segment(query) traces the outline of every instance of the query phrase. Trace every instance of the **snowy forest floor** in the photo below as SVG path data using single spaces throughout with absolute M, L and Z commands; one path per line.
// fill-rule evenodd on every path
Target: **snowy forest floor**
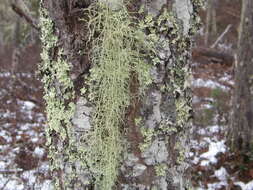
M 47 151 L 45 145 L 46 141 L 44 131 L 46 118 L 44 112 L 44 104 L 42 99 L 43 93 L 42 86 L 35 76 L 36 64 L 39 60 L 39 48 L 35 46 L 31 47 L 27 47 L 18 67 L 14 75 L 10 72 L 12 48 L 10 47 L 5 47 L 5 51 L 2 52 L 0 62 L 1 67 L 0 74 L 0 99 L 1 103 L 0 108 L 0 190 L 50 190 L 50 186 L 51 178 L 49 172 L 49 166 L 47 156 Z
M 192 85 L 194 97 L 193 96 L 194 118 L 194 127 L 192 130 L 192 148 L 189 155 L 193 171 L 192 174 L 192 182 L 200 190 L 208 189 L 209 190 L 237 190 L 235 189 L 249 190 L 253 190 L 253 164 L 252 155 L 250 155 L 246 158 L 243 156 L 231 151 L 227 146 L 226 139 L 230 117 L 231 109 L 231 102 L 232 92 L 234 84 L 233 79 L 233 70 L 232 65 L 218 64 L 211 61 L 212 60 L 206 61 L 202 60 L 202 63 L 193 63 L 193 72 L 194 80 Z
M 191 141 L 192 145 L 191 151 L 188 156 L 190 160 L 192 172 L 192 184 L 199 190 L 253 190 L 253 155 L 249 155 L 247 158 L 231 152 L 226 144 L 226 135 L 231 109 L 230 102 L 234 83 L 232 66 L 217 63 L 213 63 L 209 60 L 202 60 L 201 62 L 192 64 L 194 79 L 192 85 L 193 92 L 194 124 Z M 0 113 L 0 190 L 30 190 L 35 189 L 44 190 L 48 190 L 52 187 L 50 184 L 51 180 L 48 163 L 44 132 L 45 126 L 45 119 L 42 87 L 35 75 L 33 69 L 24 69 L 13 75 L 6 69 L 0 70 L 0 100 L 1 100 Z

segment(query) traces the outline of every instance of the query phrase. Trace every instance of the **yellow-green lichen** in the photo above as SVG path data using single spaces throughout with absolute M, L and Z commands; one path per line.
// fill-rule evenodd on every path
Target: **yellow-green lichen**
M 160 164 L 155 166 L 155 170 L 156 176 L 160 176 L 161 177 L 166 176 L 167 171 L 168 167 L 166 164 Z
M 188 122 L 189 118 L 190 115 L 189 115 L 191 108 L 189 105 L 189 104 L 185 99 L 181 98 L 180 97 L 177 101 L 176 99 L 175 105 L 176 103 L 177 119 L 177 125 L 179 126 L 183 126 Z
M 137 75 L 139 84 L 139 94 L 141 94 L 147 85 L 151 83 L 150 76 L 150 67 L 145 60 L 145 54 L 153 50 L 153 42 L 143 31 L 138 25 L 138 23 L 134 23 L 125 6 L 123 6 L 120 10 L 114 11 L 105 4 L 101 3 L 94 3 L 88 11 L 89 18 L 88 25 L 90 32 L 90 38 L 92 46 L 92 54 L 91 58 L 92 66 L 89 81 L 89 99 L 95 104 L 95 111 L 92 118 L 92 131 L 90 132 L 89 149 L 87 156 L 87 160 L 91 167 L 90 168 L 96 180 L 97 187 L 104 190 L 110 190 L 114 185 L 117 178 L 119 165 L 121 158 L 121 153 L 123 148 L 122 141 L 121 128 L 124 118 L 125 110 L 130 103 L 130 84 L 134 73 Z
M 155 130 L 153 129 L 145 128 L 141 128 L 141 132 L 144 139 L 144 142 L 139 145 L 140 150 L 143 152 L 148 148 L 150 147 L 153 141 L 153 137 L 155 136 Z
M 41 57 L 43 62 L 40 66 L 39 70 L 42 75 L 42 81 L 44 85 L 44 98 L 46 102 L 47 123 L 46 132 L 47 141 L 47 145 L 49 145 L 49 157 L 51 161 L 51 171 L 56 172 L 60 169 L 62 169 L 63 161 L 62 154 L 63 156 L 63 149 L 67 159 L 68 150 L 68 146 L 63 147 L 63 141 L 68 142 L 70 137 L 71 132 L 71 122 L 70 122 L 74 112 L 75 106 L 71 101 L 74 95 L 73 84 L 68 74 L 70 70 L 70 66 L 63 57 L 63 51 L 56 48 L 58 44 L 58 38 L 54 34 L 54 23 L 49 17 L 46 9 L 40 8 L 40 22 L 41 34 L 42 50 Z M 60 183 L 59 178 L 55 178 L 55 188 L 60 190 Z M 53 59 L 52 52 L 56 52 L 56 59 Z M 65 179 L 66 183 L 69 180 Z M 59 142 L 58 144 L 55 142 Z
M 142 118 L 140 117 L 136 118 L 135 119 L 135 125 L 139 127 L 141 126 L 142 122 Z

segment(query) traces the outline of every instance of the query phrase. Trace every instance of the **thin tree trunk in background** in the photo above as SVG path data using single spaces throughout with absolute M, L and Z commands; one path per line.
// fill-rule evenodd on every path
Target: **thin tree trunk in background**
M 185 153 L 189 148 L 189 130 L 191 126 L 191 100 L 189 59 L 192 36 L 199 26 L 197 15 L 202 2 L 195 0 L 176 0 L 172 1 L 156 0 L 150 2 L 145 0 L 139 1 L 131 0 L 128 5 L 128 9 L 137 12 L 144 4 L 144 11 L 153 16 L 153 21 L 148 17 L 145 22 L 151 25 L 150 30 L 155 27 L 154 23 L 161 25 L 157 33 L 158 39 L 156 47 L 156 57 L 151 59 L 151 68 L 150 72 L 152 81 L 145 90 L 144 95 L 137 97 L 140 85 L 137 72 L 130 72 L 129 92 L 130 96 L 129 104 L 124 112 L 125 118 L 121 118 L 119 127 L 121 141 L 116 143 L 123 144 L 123 150 L 119 154 L 121 160 L 117 163 L 108 163 L 119 165 L 113 189 L 135 190 L 156 189 L 162 190 L 185 189 L 189 184 L 186 176 L 187 163 L 185 159 Z M 85 15 L 82 9 L 90 7 L 90 1 L 43 0 L 41 6 L 41 38 L 43 46 L 42 57 L 44 61 L 40 70 L 43 78 L 48 119 L 47 136 L 49 148 L 49 153 L 56 189 L 93 189 L 109 190 L 111 189 L 101 189 L 95 180 L 99 177 L 91 175 L 92 165 L 87 162 L 93 162 L 95 168 L 100 160 L 85 161 L 86 151 L 91 140 L 87 134 L 94 129 L 92 117 L 95 107 L 88 94 L 93 84 L 88 84 L 87 79 L 95 66 L 91 62 L 89 49 L 92 47 L 87 47 L 88 36 L 87 21 L 81 20 Z M 122 4 L 118 1 L 110 0 L 107 5 L 116 13 L 120 11 Z M 114 138 L 115 131 L 106 131 L 102 134 L 102 139 Z M 107 173 L 103 173 L 99 180 L 107 179 Z M 168 9 L 168 14 L 161 14 L 164 8 Z M 115 72 L 112 67 L 111 74 L 117 76 Z M 104 151 L 109 151 L 111 147 L 105 147 Z M 121 81 L 119 79 L 115 79 L 113 84 Z M 88 92 L 81 92 L 84 86 Z M 117 59 L 117 55 L 113 55 L 113 59 Z M 116 110 L 108 110 L 106 112 L 113 112 Z M 137 19 L 143 19 L 142 15 Z M 110 104 L 116 104 L 113 100 Z M 158 18 L 162 19 L 160 23 Z M 106 171 L 110 175 L 110 171 Z
M 12 62 L 11 71 L 13 75 L 16 70 L 18 65 L 19 65 L 20 59 L 20 53 L 21 49 L 20 47 L 21 37 L 21 33 L 20 29 L 21 29 L 20 23 L 21 19 L 19 16 L 17 16 L 14 28 L 13 35 L 13 46 L 14 48 L 12 54 Z
M 4 36 L 2 31 L 0 31 L 0 53 L 2 53 L 3 49 L 4 40 Z
M 210 38 L 211 37 L 216 35 L 217 33 L 216 15 L 216 4 L 217 4 L 216 0 L 208 0 L 206 5 L 207 7 L 206 24 L 205 33 L 204 44 L 207 46 L 209 44 Z
M 212 8 L 211 4 L 212 0 L 208 0 L 207 3 L 207 10 L 206 21 L 205 36 L 204 43 L 207 47 L 209 40 L 209 30 L 211 22 L 211 18 Z
M 253 39 L 253 0 L 243 0 L 243 4 L 242 8 L 240 30 L 238 46 L 238 51 L 237 55 L 238 59 L 235 66 L 235 85 L 233 103 L 233 111 L 231 120 L 230 129 L 229 139 L 231 142 L 232 148 L 239 151 L 246 152 L 250 150 L 249 148 L 252 148 L 253 130 L 253 94 L 252 90 L 253 80 L 252 76 L 253 76 Z
M 216 10 L 217 2 L 218 1 L 214 0 L 212 2 L 212 35 L 214 35 L 214 37 L 217 33 L 217 29 L 216 14 Z

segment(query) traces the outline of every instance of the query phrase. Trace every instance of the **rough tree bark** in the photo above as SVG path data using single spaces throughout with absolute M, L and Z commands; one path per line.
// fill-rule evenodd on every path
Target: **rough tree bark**
M 235 67 L 235 85 L 233 103 L 233 111 L 231 119 L 229 139 L 233 148 L 237 150 L 245 152 L 250 151 L 249 147 L 252 147 L 253 131 L 253 119 L 252 121 L 253 113 L 253 96 L 252 88 L 253 82 L 252 78 L 253 74 L 253 66 L 252 68 L 253 60 L 253 45 L 252 47 L 253 39 L 253 2 L 250 0 L 243 0 L 243 4 L 242 8 L 241 17 L 240 31 L 238 44 L 238 48 L 237 59 Z
M 183 189 L 189 185 L 186 172 L 188 166 L 184 156 L 189 147 L 188 138 L 191 125 L 191 100 L 189 59 L 192 36 L 199 27 L 198 12 L 203 3 L 199 0 L 161 0 L 143 1 L 133 0 L 129 1 L 101 0 L 102 5 L 96 9 L 98 2 L 78 0 L 42 0 L 40 21 L 41 37 L 43 48 L 42 56 L 43 62 L 40 67 L 45 89 L 46 110 L 48 119 L 47 136 L 51 163 L 56 189 L 99 189 L 103 190 L 116 189 L 144 189 Z M 103 22 L 96 22 L 96 19 L 102 19 Z M 115 50 L 109 49 L 116 46 Z M 111 96 L 116 99 L 111 100 Z

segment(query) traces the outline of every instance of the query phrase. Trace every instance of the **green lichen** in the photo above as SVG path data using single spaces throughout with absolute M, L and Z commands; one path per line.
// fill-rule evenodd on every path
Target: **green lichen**
M 141 152 L 143 152 L 148 149 L 151 145 L 154 137 L 155 137 L 156 134 L 154 129 L 151 129 L 143 127 L 144 123 L 143 125 L 142 119 L 141 117 L 137 117 L 136 119 L 135 117 L 135 124 L 139 129 L 140 127 L 140 131 L 143 138 L 143 142 L 139 144 L 139 150 L 140 148 Z
M 167 171 L 168 167 L 166 164 L 160 164 L 155 166 L 155 170 L 156 176 L 158 176 L 162 177 L 166 176 Z
M 193 11 L 191 21 L 191 28 L 189 34 L 192 35 L 196 34 L 199 30 L 202 25 L 201 20 L 199 14 L 200 10 L 203 8 L 206 1 L 202 0 L 191 0 L 193 7 Z
M 92 125 L 93 129 L 90 134 L 89 148 L 87 158 L 92 172 L 96 180 L 96 184 L 100 189 L 109 190 L 113 187 L 117 178 L 119 165 L 121 158 L 121 154 L 123 147 L 122 142 L 121 127 L 123 123 L 125 111 L 129 105 L 131 100 L 130 85 L 133 75 L 138 75 L 139 91 L 139 96 L 143 92 L 146 86 L 151 83 L 149 71 L 150 67 L 146 61 L 145 54 L 153 50 L 153 43 L 150 36 L 146 36 L 142 29 L 138 24 L 133 22 L 133 20 L 124 6 L 120 10 L 114 11 L 104 4 L 96 3 L 88 10 L 89 20 L 90 38 L 92 45 L 92 59 L 91 57 L 92 67 L 89 82 L 89 99 L 95 104 L 95 111 L 92 118 Z
M 184 126 L 189 120 L 189 118 L 190 114 L 189 114 L 192 108 L 189 106 L 189 102 L 187 102 L 184 98 L 180 98 L 174 103 L 176 104 L 177 118 L 177 125 L 180 126 Z
M 173 78 L 173 82 L 172 86 L 173 92 L 176 98 L 175 103 L 176 107 L 177 115 L 176 123 L 177 127 L 181 132 L 178 137 L 183 140 L 176 143 L 175 147 L 178 151 L 177 161 L 179 164 L 185 162 L 185 145 L 187 137 L 185 131 L 187 131 L 191 125 L 192 100 L 192 96 L 190 85 L 191 74 L 191 70 L 188 63 L 189 55 L 189 49 L 192 42 L 191 38 L 199 29 L 201 25 L 199 16 L 199 12 L 204 2 L 203 0 L 191 0 L 193 7 L 193 11 L 191 15 L 191 23 L 189 33 L 185 36 L 181 36 L 181 35 L 178 29 L 181 27 L 174 27 L 179 37 L 175 39 L 176 55 L 180 55 L 175 57 L 176 59 L 175 63 L 173 67 L 173 72 L 172 74 Z M 181 24 L 179 22 L 175 22 L 175 25 Z
M 42 50 L 41 57 L 43 61 L 43 64 L 41 64 L 39 69 L 42 76 L 42 81 L 44 85 L 44 98 L 46 102 L 47 124 L 46 133 L 47 141 L 47 145 L 49 145 L 49 157 L 51 161 L 51 170 L 55 172 L 61 169 L 61 165 L 63 165 L 61 157 L 63 149 L 66 148 L 66 155 L 68 152 L 66 147 L 61 147 L 61 144 L 56 144 L 52 136 L 54 133 L 54 138 L 58 138 L 62 142 L 66 142 L 69 140 L 71 132 L 70 133 L 71 126 L 70 122 L 74 112 L 75 107 L 74 103 L 71 103 L 72 97 L 74 96 L 73 85 L 72 81 L 68 75 L 70 68 L 69 64 L 64 60 L 63 56 L 63 52 L 61 49 L 57 51 L 57 58 L 53 61 L 51 53 L 56 50 L 58 40 L 54 33 L 54 26 L 53 21 L 49 19 L 48 15 L 46 10 L 41 8 L 40 11 L 40 24 L 41 32 Z M 55 178 L 55 188 L 58 189 L 60 188 L 60 183 L 59 179 Z
M 168 81 L 160 86 L 160 90 L 164 93 L 171 93 L 174 95 L 176 111 L 176 122 L 164 119 L 160 122 L 159 129 L 151 131 L 150 133 L 144 132 L 144 144 L 139 146 L 143 149 L 147 148 L 152 141 L 151 137 L 155 137 L 162 133 L 170 135 L 180 135 L 180 131 L 181 132 L 186 130 L 185 126 L 188 124 L 190 118 L 191 106 L 191 96 L 189 83 L 187 83 L 187 79 L 190 74 L 190 70 L 188 66 L 188 56 L 190 45 L 190 40 L 189 36 L 183 34 L 183 28 L 182 23 L 173 12 L 169 12 L 165 8 L 158 18 L 153 18 L 152 16 L 148 16 L 144 19 L 143 23 L 155 39 L 159 39 L 160 34 L 164 34 L 166 40 L 158 44 L 160 48 L 166 48 L 169 44 L 172 55 L 173 63 L 169 68 L 168 75 Z M 159 63 L 156 52 L 154 55 L 153 62 Z
M 134 122 L 135 120 L 135 125 L 139 127 L 141 126 L 142 122 L 142 118 L 140 117 L 136 118 L 135 118 Z
M 144 142 L 139 145 L 140 150 L 143 152 L 148 148 L 151 146 L 153 139 L 155 135 L 155 131 L 154 129 L 142 128 L 141 129 L 141 133 L 144 139 Z
M 166 120 L 162 120 L 160 124 L 159 125 L 159 130 L 163 133 L 168 135 L 172 135 L 177 133 L 178 131 L 176 124 L 171 122 L 172 121 Z

